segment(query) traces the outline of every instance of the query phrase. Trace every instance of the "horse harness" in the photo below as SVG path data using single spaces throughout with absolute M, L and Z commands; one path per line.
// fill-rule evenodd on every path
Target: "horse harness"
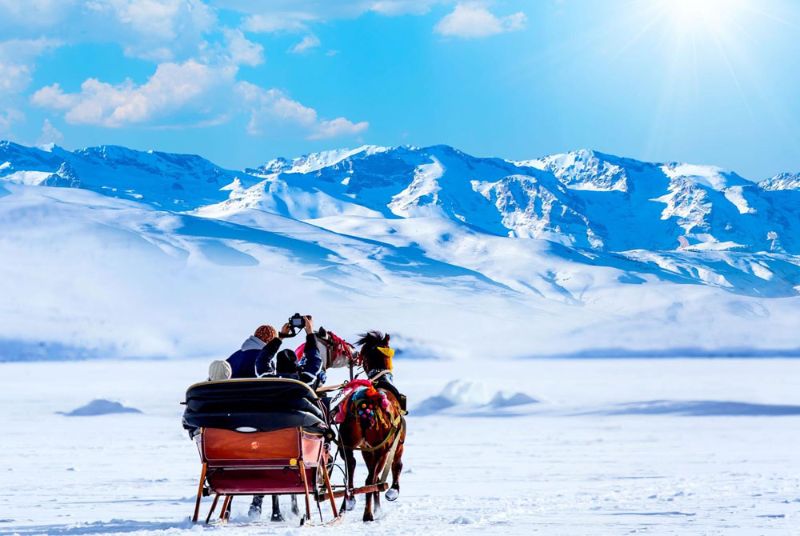
M 361 447 L 349 447 L 351 451 L 357 448 L 363 452 L 373 452 L 384 447 L 391 439 L 392 443 L 391 447 L 382 466 L 381 475 L 377 482 L 385 482 L 392 467 L 396 451 L 399 444 L 403 444 L 402 436 L 406 427 L 406 422 L 401 413 L 392 421 L 392 428 L 384 439 L 377 445 L 373 446 L 369 446 L 363 437 L 361 441 Z
M 394 439 L 400 439 L 405 428 L 405 420 L 400 413 L 391 423 L 392 427 L 387 435 L 379 444 L 372 446 L 367 444 L 366 439 L 362 438 L 361 446 L 354 446 L 350 449 L 358 449 L 364 452 L 373 452 L 382 448 L 391 440 L 393 436 L 397 437 Z M 401 439 L 399 443 L 403 443 Z

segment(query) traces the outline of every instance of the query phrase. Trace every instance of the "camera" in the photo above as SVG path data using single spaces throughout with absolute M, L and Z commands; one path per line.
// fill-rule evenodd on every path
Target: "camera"
M 305 327 L 305 318 L 301 315 L 299 313 L 295 313 L 294 315 L 289 318 L 289 323 L 291 327 L 297 329 L 301 329 Z

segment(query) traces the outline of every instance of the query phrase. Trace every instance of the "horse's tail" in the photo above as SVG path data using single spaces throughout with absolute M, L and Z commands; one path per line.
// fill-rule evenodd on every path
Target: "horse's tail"
M 391 418 L 389 414 L 388 401 L 385 395 L 372 387 L 362 387 L 353 392 L 349 399 L 349 406 L 348 410 L 359 424 L 362 432 L 365 433 L 368 429 L 387 424 Z
M 357 411 L 355 416 L 361 430 L 362 437 L 365 436 L 371 425 L 372 421 L 369 417 L 364 415 L 363 412 L 360 413 Z

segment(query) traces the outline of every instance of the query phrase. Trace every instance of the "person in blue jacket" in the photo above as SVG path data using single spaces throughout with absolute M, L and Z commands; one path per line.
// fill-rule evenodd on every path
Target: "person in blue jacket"
M 289 335 L 290 329 L 287 322 L 279 333 L 270 325 L 259 326 L 251 336 L 246 339 L 239 349 L 226 359 L 212 362 L 209 368 L 209 380 L 219 380 L 245 378 L 255 378 L 269 371 L 267 367 L 279 349 L 283 338 Z

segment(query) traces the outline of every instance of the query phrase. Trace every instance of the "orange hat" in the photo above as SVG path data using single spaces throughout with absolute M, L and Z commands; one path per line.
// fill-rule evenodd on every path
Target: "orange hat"
M 255 330 L 254 336 L 266 343 L 270 342 L 272 340 L 277 336 L 277 332 L 273 326 L 269 325 L 261 325 Z

